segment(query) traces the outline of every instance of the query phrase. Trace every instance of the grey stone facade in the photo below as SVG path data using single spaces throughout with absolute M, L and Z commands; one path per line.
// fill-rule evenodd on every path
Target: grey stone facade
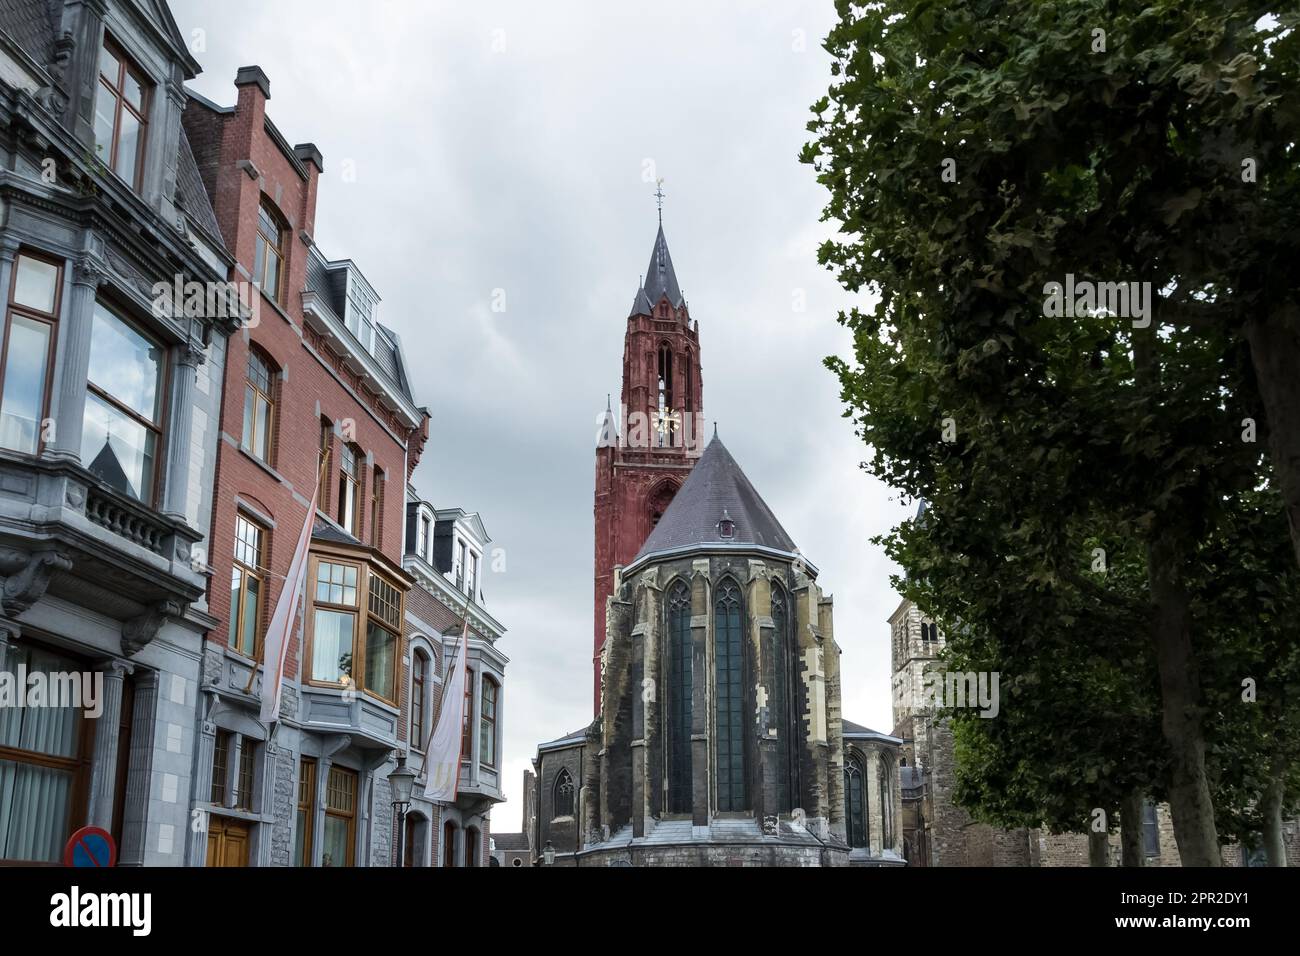
M 20 321 L 15 275 L 37 261 L 53 272 L 55 295 L 43 323 L 49 329 L 48 370 L 28 420 L 33 439 L 14 443 L 7 431 L 0 452 L 0 574 L 3 578 L 0 642 L 9 663 L 32 653 L 56 653 L 72 667 L 103 674 L 106 706 L 81 739 L 79 755 L 90 767 L 86 780 L 73 779 L 67 832 L 87 823 L 103 826 L 116 836 L 122 865 L 165 865 L 183 862 L 191 830 L 186 798 L 195 750 L 193 728 L 202 633 L 213 625 L 204 601 L 206 544 L 216 429 L 225 340 L 238 322 L 238 312 L 218 318 L 159 307 L 155 284 L 223 282 L 230 264 L 205 198 L 189 189 L 197 173 L 180 127 L 184 81 L 198 71 L 169 15 L 149 16 L 133 3 L 52 3 L 6 0 L 0 4 L 0 288 L 8 300 L 5 323 Z M 132 472 L 133 424 L 113 425 L 91 461 L 97 438 L 85 431 L 91 408 L 131 402 L 109 380 L 89 380 L 109 324 L 149 346 L 143 369 L 157 369 L 153 409 L 142 407 L 143 434 L 153 435 L 153 471 Z M 139 106 L 145 122 L 136 165 L 119 177 L 97 151 L 94 102 L 105 38 L 147 87 Z

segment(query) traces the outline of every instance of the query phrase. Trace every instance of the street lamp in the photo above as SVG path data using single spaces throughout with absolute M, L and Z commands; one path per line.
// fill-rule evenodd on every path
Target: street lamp
M 555 850 L 551 841 L 547 840 L 543 849 L 543 857 L 544 865 L 549 866 L 554 865 L 555 855 Z
M 402 867 L 405 849 L 404 845 L 405 833 L 404 820 L 410 804 L 416 773 L 406 767 L 406 756 L 402 754 L 397 757 L 397 767 L 387 776 L 392 796 L 392 805 L 397 824 L 398 837 L 397 844 L 398 851 L 394 857 L 393 866 Z

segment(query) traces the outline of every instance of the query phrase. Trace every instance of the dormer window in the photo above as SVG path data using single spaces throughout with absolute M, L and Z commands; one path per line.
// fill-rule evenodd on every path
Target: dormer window
M 350 330 L 366 351 L 373 354 L 374 348 L 374 316 L 377 308 L 378 300 L 355 276 L 349 274 L 345 322 L 346 327 Z
M 100 51 L 94 108 L 94 127 L 96 155 L 105 165 L 137 191 L 141 188 L 146 127 L 147 103 L 149 87 L 143 72 L 136 67 L 106 34 Z
M 719 522 L 717 526 L 720 537 L 726 539 L 734 538 L 735 530 L 735 526 L 734 522 L 724 509 L 724 516 Z

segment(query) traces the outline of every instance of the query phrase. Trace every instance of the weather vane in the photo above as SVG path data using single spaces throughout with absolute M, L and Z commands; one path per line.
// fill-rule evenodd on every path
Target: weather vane
M 662 225 L 662 216 L 663 202 L 665 195 L 662 190 L 662 185 L 665 180 L 661 177 L 656 180 L 657 187 L 655 195 L 659 212 L 659 224 Z

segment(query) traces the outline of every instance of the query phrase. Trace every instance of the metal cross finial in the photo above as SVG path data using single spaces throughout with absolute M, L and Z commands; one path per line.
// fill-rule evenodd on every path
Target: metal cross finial
M 658 178 L 656 181 L 657 187 L 655 195 L 659 213 L 659 224 L 662 225 L 662 216 L 663 202 L 665 195 L 662 190 L 663 178 Z

